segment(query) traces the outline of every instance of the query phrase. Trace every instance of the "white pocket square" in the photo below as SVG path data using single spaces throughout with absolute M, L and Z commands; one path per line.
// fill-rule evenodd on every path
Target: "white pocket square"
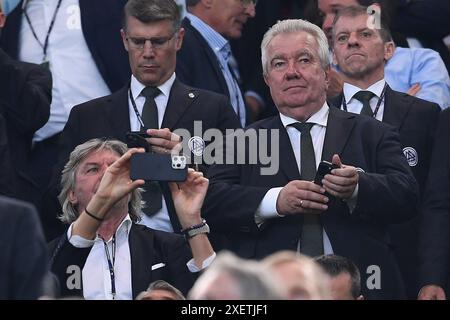
M 151 269 L 152 271 L 163 267 L 166 265 L 163 263 L 158 263 L 154 265 L 151 267 Z

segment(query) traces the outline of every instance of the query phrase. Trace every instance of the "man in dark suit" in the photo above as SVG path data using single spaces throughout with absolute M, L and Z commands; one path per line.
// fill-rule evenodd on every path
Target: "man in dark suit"
M 45 125 L 34 133 L 33 146 L 30 163 L 30 173 L 42 191 L 47 187 L 51 176 L 51 168 L 56 162 L 58 151 L 58 138 L 68 118 L 71 109 L 74 105 L 109 94 L 119 89 L 129 80 L 130 72 L 126 54 L 123 48 L 119 33 L 121 26 L 121 16 L 126 0 L 109 1 L 105 0 L 92 1 L 88 0 L 52 0 L 47 2 L 37 1 L 20 1 L 19 5 L 8 15 L 8 20 L 1 34 L 0 45 L 11 58 L 27 62 L 42 64 L 52 72 L 53 79 L 52 98 L 50 117 Z
M 254 0 L 216 0 L 207 2 L 196 0 L 186 0 L 188 14 L 183 20 L 182 26 L 185 30 L 185 37 L 183 45 L 177 55 L 177 65 L 176 72 L 179 79 L 188 85 L 216 92 L 228 96 L 232 106 L 241 121 L 241 125 L 245 126 L 248 117 L 237 73 L 230 64 L 231 50 L 229 39 L 235 39 L 241 36 L 243 26 L 249 18 L 255 15 Z
M 450 109 L 446 109 L 441 113 L 439 123 L 436 132 L 436 137 L 427 185 L 425 191 L 422 207 L 421 227 L 419 247 L 419 284 L 421 288 L 419 295 L 419 299 L 427 300 L 444 299 L 449 297 L 450 291 L 450 150 L 448 146 L 450 139 Z
M 64 169 L 62 176 L 62 189 L 59 198 L 63 206 L 62 220 L 70 225 L 69 229 L 58 239 L 52 243 L 51 269 L 59 280 L 62 296 L 82 295 L 87 299 L 133 299 L 152 282 L 159 279 L 167 281 L 186 294 L 193 284 L 194 274 L 208 265 L 214 259 L 215 254 L 208 240 L 209 227 L 199 214 L 208 185 L 208 180 L 199 172 L 189 169 L 186 181 L 178 183 L 169 183 L 176 208 L 185 236 L 154 230 L 134 223 L 140 218 L 141 197 L 139 187 L 145 184 L 143 180 L 130 181 L 130 157 L 144 149 L 128 149 L 124 143 L 116 140 L 92 139 L 76 147 Z
M 368 16 L 366 7 L 346 7 L 337 13 L 334 21 L 333 30 L 334 56 L 344 81 L 343 93 L 331 102 L 336 106 L 351 112 L 368 115 L 393 126 L 399 131 L 400 141 L 404 154 L 419 184 L 422 195 L 429 168 L 435 128 L 440 110 L 439 105 L 390 89 L 384 78 L 384 70 L 386 61 L 390 59 L 394 50 L 394 45 L 387 27 L 382 19 L 382 25 L 380 29 L 374 30 L 367 27 Z M 405 223 L 391 226 L 390 233 L 399 263 L 408 290 L 408 298 L 415 299 L 418 291 L 417 274 L 417 256 L 419 219 L 417 209 L 415 219 Z
M 9 198 L 4 197 L 0 197 L 0 299 L 37 299 L 43 294 L 43 281 L 48 269 L 48 260 L 46 244 L 36 210 L 33 206 L 24 202 Z
M 52 81 L 50 72 L 37 65 L 17 61 L 12 59 L 0 48 L 0 113 L 5 121 L 4 126 L 5 134 L 2 138 L 8 140 L 7 146 L 12 160 L 9 165 L 12 169 L 11 175 L 12 179 L 9 186 L 13 192 L 9 195 L 38 204 L 40 199 L 40 192 L 30 175 L 30 158 L 32 139 L 35 132 L 45 124 L 49 117 L 50 111 Z M 0 33 L 7 19 L 0 4 Z
M 278 23 L 267 32 L 261 45 L 264 75 L 280 114 L 275 117 L 260 121 L 247 128 L 247 132 L 256 129 L 254 145 L 267 139 L 267 154 L 271 155 L 273 163 L 279 163 L 279 170 L 263 173 L 264 163 L 238 165 L 232 164 L 212 166 L 208 172 L 211 182 L 203 211 L 209 222 L 218 231 L 226 232 L 232 242 L 230 249 L 243 256 L 260 258 L 281 249 L 296 250 L 312 256 L 333 253 L 347 257 L 355 262 L 362 271 L 363 295 L 369 298 L 394 298 L 403 297 L 403 286 L 387 233 L 387 225 L 403 221 L 411 217 L 418 199 L 417 184 L 401 151 L 397 133 L 393 128 L 370 118 L 341 111 L 326 104 L 326 94 L 329 66 L 327 37 L 317 26 L 302 20 L 287 20 Z M 320 160 L 330 161 L 336 166 L 316 184 L 312 182 Z
M 238 120 L 225 96 L 186 86 L 175 78 L 176 53 L 182 45 L 184 32 L 180 25 L 180 18 L 175 1 L 156 0 L 152 1 L 134 0 L 128 2 L 125 8 L 126 19 L 122 32 L 123 42 L 129 54 L 129 59 L 133 75 L 129 85 L 108 96 L 74 107 L 61 137 L 61 159 L 64 164 L 70 152 L 76 146 L 94 137 L 111 137 L 125 142 L 127 132 L 154 128 L 147 131 L 153 138 L 147 139 L 156 153 L 170 153 L 172 148 L 179 142 L 179 137 L 172 132 L 176 129 L 186 129 L 192 135 L 202 135 L 204 131 L 215 127 L 223 131 L 240 127 Z M 164 199 L 162 206 L 155 212 L 144 211 L 149 214 L 143 218 L 143 223 L 156 229 L 179 232 L 180 226 L 170 197 L 170 193 L 166 184 L 162 184 Z M 143 89 L 157 87 L 160 93 L 156 98 L 149 100 L 157 105 L 148 105 Z M 154 109 L 157 114 L 153 114 L 154 126 L 149 123 L 142 123 L 147 107 Z M 58 214 L 53 209 L 51 220 Z M 194 121 L 202 126 L 196 128 Z
M 14 180 L 12 173 L 13 172 L 11 159 L 6 128 L 6 122 L 3 116 L 0 113 L 0 195 L 7 196 L 15 196 L 15 191 L 13 185 Z

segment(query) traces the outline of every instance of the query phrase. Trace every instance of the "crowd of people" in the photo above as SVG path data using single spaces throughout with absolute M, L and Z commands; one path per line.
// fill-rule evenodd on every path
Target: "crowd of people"
M 72 298 L 118 300 L 248 299 L 253 300 L 320 300 L 403 299 L 446 300 L 450 293 L 450 114 L 450 50 L 442 43 L 450 24 L 443 13 L 450 13 L 449 1 L 291 0 L 182 0 L 50 0 L 0 0 L 0 223 L 0 299 Z M 145 152 L 158 156 L 185 155 L 188 160 L 200 161 L 187 169 L 185 181 L 148 181 L 130 178 L 134 158 Z M 129 132 L 141 132 L 146 149 L 126 146 Z M 182 131 L 204 144 L 200 153 L 189 145 Z M 317 169 L 330 166 L 325 175 L 318 178 Z M 207 161 L 206 153 L 214 149 L 214 161 Z M 423 29 L 440 30 L 432 36 Z

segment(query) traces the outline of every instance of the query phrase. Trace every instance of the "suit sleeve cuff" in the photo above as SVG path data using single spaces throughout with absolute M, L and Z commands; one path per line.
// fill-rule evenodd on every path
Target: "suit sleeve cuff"
M 346 202 L 349 209 L 350 214 L 352 214 L 355 208 L 356 208 L 358 196 L 359 184 L 359 182 L 356 186 L 354 191 L 351 197 L 344 202 Z

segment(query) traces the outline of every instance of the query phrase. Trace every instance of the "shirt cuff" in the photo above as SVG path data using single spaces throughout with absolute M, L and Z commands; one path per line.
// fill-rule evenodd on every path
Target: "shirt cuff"
M 67 238 L 69 239 L 69 243 L 73 245 L 74 247 L 79 248 L 88 248 L 93 246 L 95 242 L 95 240 L 89 240 L 77 235 L 72 236 L 72 232 L 73 222 L 69 227 L 67 231 Z
M 347 203 L 349 210 L 349 211 L 351 215 L 356 207 L 357 203 L 358 192 L 359 188 L 359 182 L 356 186 L 354 191 L 351 197 L 345 201 Z
M 201 269 L 200 267 L 199 269 L 195 263 L 194 264 L 194 259 L 192 259 L 187 262 L 187 266 L 189 270 L 191 273 L 195 273 L 200 271 L 208 267 L 212 263 L 216 256 L 216 255 L 215 251 L 214 253 L 203 261 Z
M 284 216 L 278 214 L 276 207 L 278 197 L 283 187 L 276 187 L 278 188 L 273 188 L 268 191 L 262 200 L 260 204 L 255 213 L 255 223 L 259 226 L 266 220 L 271 218 L 282 217 Z

